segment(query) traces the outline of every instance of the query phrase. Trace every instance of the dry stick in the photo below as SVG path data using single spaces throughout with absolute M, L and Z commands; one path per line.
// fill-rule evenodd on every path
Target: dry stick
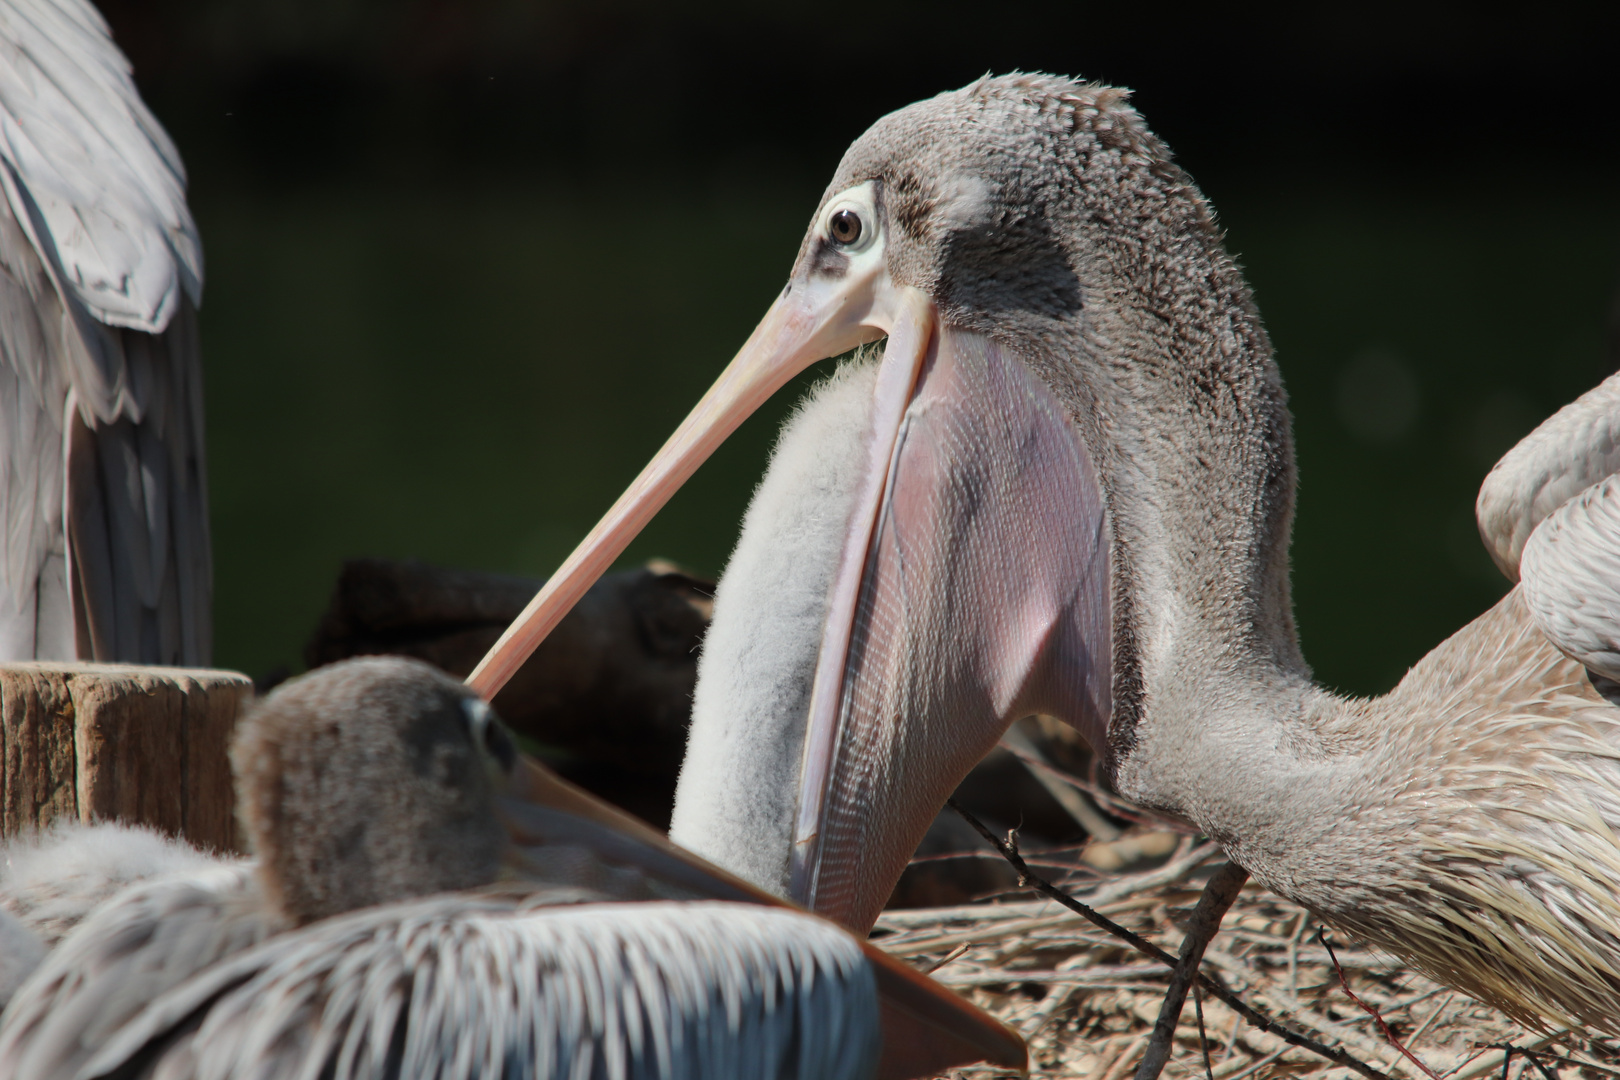
M 1021 885 L 1064 906 L 1129 944 L 1139 952 L 1170 967 L 1175 967 L 1175 960 L 1167 952 L 1060 890 L 1032 873 L 1014 846 L 998 838 L 979 820 L 951 798 L 947 804 L 998 850 L 1019 874 Z M 1387 1074 L 1340 1050 L 1330 1047 L 1293 1030 L 1253 1009 L 1238 996 L 1201 972 L 1197 978 L 1203 988 L 1233 1009 L 1257 1028 L 1374 1080 L 1395 1080 Z M 1009 979 L 1016 980 L 1015 972 Z
M 972 943 L 964 942 L 941 959 L 932 965 L 922 970 L 924 974 L 932 974 L 963 955 L 973 947 Z
M 1201 1051 L 1206 1072 L 1206 1080 L 1213 1080 L 1213 1070 L 1205 1026 L 1202 1002 L 1202 992 L 1198 982 L 1194 981 L 1192 985 L 1199 1035 Z
M 1416 1044 L 1423 1034 L 1439 1017 L 1455 998 L 1456 992 L 1452 991 L 1440 1002 L 1425 1021 L 1413 1032 L 1407 1041 Z
M 1326 950 L 1339 979 L 1341 986 L 1354 1003 L 1371 1016 L 1387 1041 L 1427 1076 L 1434 1080 L 1441 1078 L 1411 1052 L 1395 1035 L 1376 1008 L 1362 1000 L 1350 987 L 1346 974 L 1325 934 L 1325 928 L 1319 930 L 1317 937 Z
M 1208 881 L 1190 920 L 1149 1044 L 1135 1074 L 1135 1080 L 1157 1080 L 1169 1058 L 1175 1033 L 1188 991 L 1197 977 L 1205 949 L 1219 929 L 1224 915 L 1238 896 L 1249 875 L 1247 871 L 1229 861 L 1216 870 Z
M 1520 1054 L 1542 1074 L 1544 1080 L 1558 1080 L 1557 1076 L 1540 1061 L 1538 1056 L 1529 1049 L 1517 1046 L 1510 1043 L 1487 1044 L 1486 1048 L 1504 1050 L 1504 1074 L 1505 1076 L 1514 1053 Z M 1559 1055 L 1546 1055 L 1555 1059 L 1559 1061 Z
M 1562 1063 L 1595 1070 L 1613 1075 L 1618 1075 L 1615 1069 L 1596 1062 L 1560 1055 L 1538 1052 L 1531 1059 L 1539 1064 L 1540 1058 Z M 1495 1048 L 1501 1049 L 1504 1044 L 1491 1044 Z M 1519 1052 L 1529 1055 L 1529 1051 L 1520 1050 Z M 1543 1068 L 1542 1071 L 1545 1076 L 1549 1071 Z

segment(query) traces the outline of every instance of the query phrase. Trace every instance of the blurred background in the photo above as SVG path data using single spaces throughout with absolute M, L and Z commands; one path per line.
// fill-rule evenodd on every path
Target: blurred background
M 779 290 L 818 197 L 847 143 L 884 112 L 995 70 L 1051 70 L 1122 84 L 1212 199 L 1256 290 L 1292 398 L 1302 477 L 1294 550 L 1295 594 L 1306 655 L 1326 683 L 1350 692 L 1381 692 L 1433 644 L 1491 604 L 1506 588 L 1475 537 L 1471 506 L 1483 473 L 1517 437 L 1620 364 L 1619 6 L 1582 14 L 1526 8 L 1492 21 L 1463 4 L 1301 5 L 1290 15 L 1229 5 L 1067 4 L 551 3 L 511 0 L 103 0 L 144 95 L 183 152 L 208 260 L 203 316 L 217 587 L 217 663 L 257 675 L 298 662 L 345 556 L 413 557 L 459 567 L 543 576 L 551 571 L 696 400 Z M 652 524 L 626 561 L 662 555 L 706 575 L 720 571 L 780 420 L 814 371 L 750 422 Z

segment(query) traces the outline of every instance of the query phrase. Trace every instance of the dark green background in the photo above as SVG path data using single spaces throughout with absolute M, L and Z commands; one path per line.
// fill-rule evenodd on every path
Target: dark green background
M 1374 692 L 1505 589 L 1474 536 L 1471 500 L 1490 463 L 1538 420 L 1612 370 L 1607 324 L 1620 272 L 1613 16 L 1539 16 L 1534 26 L 1483 22 L 1457 8 L 1406 5 L 1289 16 L 1184 8 L 927 6 L 533 5 L 500 2 L 300 4 L 173 2 L 108 6 L 146 94 L 186 155 L 209 265 L 203 313 L 217 582 L 217 662 L 257 674 L 296 661 L 345 556 L 389 555 L 543 576 L 556 565 L 694 402 L 780 288 L 818 195 L 844 144 L 883 111 L 996 68 L 1074 71 L 1136 87 L 1138 104 L 1212 196 L 1259 297 L 1292 398 L 1301 466 L 1294 586 L 1306 654 L 1328 684 Z M 705 573 L 720 570 L 773 435 L 801 380 L 741 431 L 656 520 L 627 557 L 668 556 Z

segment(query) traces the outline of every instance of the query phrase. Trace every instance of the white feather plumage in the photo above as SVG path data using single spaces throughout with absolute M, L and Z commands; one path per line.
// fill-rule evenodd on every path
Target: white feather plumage
M 769 467 L 747 511 L 736 548 L 723 575 L 699 666 L 687 752 L 678 786 L 670 836 L 676 842 L 762 888 L 785 895 L 805 717 L 831 580 L 863 468 L 879 350 L 843 366 L 811 392 L 783 429 Z M 777 722 L 762 729 L 761 718 Z
M 203 276 L 200 242 L 184 198 L 185 174 L 174 146 L 142 102 L 104 21 L 87 0 L 0 0 L 0 455 L 0 575 L 0 659 L 79 659 L 206 667 L 211 657 L 211 582 L 200 358 L 195 316 Z
M 1509 579 L 1522 582 L 1525 605 L 1539 629 L 1562 651 L 1606 679 L 1620 679 L 1620 484 L 1614 475 L 1620 472 L 1620 375 L 1612 376 L 1553 415 L 1506 453 L 1482 483 L 1475 511 L 1485 545 Z
M 1520 558 L 1528 539 L 1542 520 L 1587 488 L 1620 470 L 1620 375 L 1612 376 L 1554 414 L 1507 452 L 1483 481 L 1476 503 L 1476 516 L 1484 545 L 1510 581 L 1520 580 Z
M 113 43 L 105 21 L 87 0 L 5 0 L 0 3 L 0 153 L 9 203 L 60 281 L 101 323 L 156 333 L 163 331 L 178 308 L 182 292 L 199 304 L 203 272 L 201 242 L 185 201 L 185 173 L 176 148 L 137 94 L 129 63 Z
M 1620 476 L 1611 476 L 1558 507 L 1538 524 L 1525 543 L 1519 567 L 1525 602 L 1538 626 L 1559 649 L 1606 679 L 1620 681 Z

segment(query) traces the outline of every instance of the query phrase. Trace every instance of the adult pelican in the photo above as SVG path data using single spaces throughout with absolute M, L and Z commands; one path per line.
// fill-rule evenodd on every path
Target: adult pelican
M 884 117 L 849 148 L 816 212 L 786 287 L 719 381 L 469 680 L 487 695 L 704 456 L 762 399 L 805 365 L 887 335 L 882 360 L 847 369 L 814 397 L 784 434 L 719 589 L 671 836 L 721 864 L 856 928 L 868 927 L 941 800 L 1013 719 L 1035 711 L 1059 715 L 1083 731 L 1121 794 L 1196 824 L 1265 885 L 1448 983 L 1532 1023 L 1578 1021 L 1620 1034 L 1620 713 L 1532 623 L 1519 590 L 1432 652 L 1387 696 L 1356 700 L 1316 687 L 1296 643 L 1287 570 L 1296 470 L 1284 390 L 1251 295 L 1201 194 L 1116 88 L 1039 75 L 988 78 Z
M 203 274 L 201 246 L 185 198 L 185 173 L 175 147 L 138 95 L 129 68 L 98 12 L 85 0 L 0 0 L 0 455 L 0 659 L 79 659 L 206 667 L 211 658 L 211 573 L 200 356 L 196 320 Z
M 44 1079 L 130 1075 L 205 1078 L 272 1076 L 511 1078 L 592 1075 L 639 1077 L 867 1077 L 876 1073 L 911 1077 L 980 1056 L 972 1041 L 987 1037 L 991 1056 L 1020 1065 L 1021 1046 L 1005 1028 L 822 919 L 766 902 L 673 849 L 549 807 L 490 708 L 460 683 L 419 662 L 386 657 L 333 664 L 279 690 L 246 717 L 232 750 L 243 814 L 257 854 L 255 860 L 222 860 L 137 884 L 92 913 L 52 950 L 0 1017 L 0 1074 Z

